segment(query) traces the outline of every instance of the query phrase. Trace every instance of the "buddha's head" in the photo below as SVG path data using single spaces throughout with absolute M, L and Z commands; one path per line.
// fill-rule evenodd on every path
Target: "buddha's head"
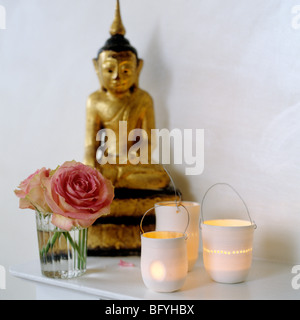
M 117 2 L 115 19 L 110 30 L 111 37 L 107 40 L 105 44 L 98 52 L 97 57 L 93 60 L 96 72 L 100 81 L 101 87 L 102 90 L 107 91 L 113 94 L 122 94 L 135 89 L 138 85 L 139 74 L 142 68 L 143 62 L 138 56 L 136 49 L 130 45 L 129 41 L 124 36 L 126 32 L 121 20 L 118 0 Z

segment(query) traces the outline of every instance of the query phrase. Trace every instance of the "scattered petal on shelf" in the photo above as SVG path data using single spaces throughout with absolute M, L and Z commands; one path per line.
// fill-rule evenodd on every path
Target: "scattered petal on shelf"
M 127 262 L 121 259 L 120 260 L 118 265 L 122 267 L 134 267 L 135 265 L 133 263 Z

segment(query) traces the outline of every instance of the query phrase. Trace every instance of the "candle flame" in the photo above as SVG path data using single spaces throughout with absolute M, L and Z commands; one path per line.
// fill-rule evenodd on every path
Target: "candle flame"
M 157 280 L 158 281 L 162 281 L 164 280 L 166 275 L 166 271 L 165 267 L 163 263 L 159 261 L 155 261 L 151 263 L 150 268 L 150 273 L 153 279 Z

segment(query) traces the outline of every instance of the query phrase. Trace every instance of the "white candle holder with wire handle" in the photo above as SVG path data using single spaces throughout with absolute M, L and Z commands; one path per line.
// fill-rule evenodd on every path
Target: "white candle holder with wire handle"
M 245 281 L 251 267 L 252 262 L 253 240 L 254 231 L 257 226 L 252 220 L 247 206 L 243 199 L 233 187 L 226 183 L 217 183 L 212 186 L 206 191 L 201 204 L 201 224 L 203 251 L 203 260 L 205 269 L 214 281 L 224 283 L 236 283 Z M 243 203 L 246 209 L 249 219 L 250 220 L 228 219 L 204 220 L 203 213 L 203 204 L 206 196 L 209 191 L 217 185 L 224 185 L 229 187 L 236 193 Z
M 146 214 L 155 208 L 153 207 L 145 212 L 140 222 L 141 236 L 141 272 L 144 283 L 148 289 L 158 292 L 172 292 L 181 289 L 185 282 L 187 276 L 188 268 L 187 248 L 186 243 L 187 238 L 186 231 L 188 223 L 184 232 L 170 231 L 161 231 L 143 232 L 142 223 Z M 178 206 L 182 206 L 179 203 Z

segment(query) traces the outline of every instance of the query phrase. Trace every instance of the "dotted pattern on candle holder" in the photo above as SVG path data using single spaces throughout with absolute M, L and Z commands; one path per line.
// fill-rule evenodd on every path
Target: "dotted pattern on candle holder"
M 205 248 L 203 248 L 204 252 L 211 254 L 218 254 L 231 255 L 246 254 L 250 252 L 252 252 L 252 248 L 240 250 L 235 250 L 231 251 L 225 250 L 212 250 Z

